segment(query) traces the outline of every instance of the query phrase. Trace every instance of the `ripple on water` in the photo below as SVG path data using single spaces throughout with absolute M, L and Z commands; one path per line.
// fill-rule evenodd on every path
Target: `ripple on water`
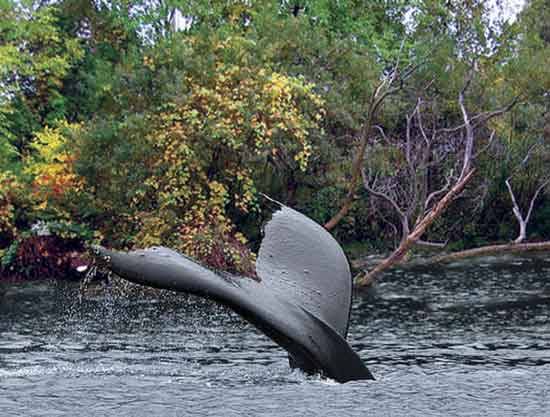
M 188 415 L 259 416 L 517 416 L 548 416 L 550 372 L 550 306 L 541 297 L 548 288 L 545 269 L 530 259 L 523 259 L 506 268 L 491 259 L 484 268 L 463 266 L 443 270 L 397 273 L 384 278 L 375 297 L 355 300 L 349 339 L 377 377 L 377 381 L 342 384 L 288 369 L 286 353 L 234 315 L 209 303 L 184 296 L 178 301 L 145 299 L 131 300 L 99 296 L 76 303 L 76 288 L 50 285 L 10 287 L 0 304 L 0 416 L 184 416 Z

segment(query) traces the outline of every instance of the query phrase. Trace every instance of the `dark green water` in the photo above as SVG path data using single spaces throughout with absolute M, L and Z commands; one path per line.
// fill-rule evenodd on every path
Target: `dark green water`
M 85 298 L 80 305 L 77 300 L 78 288 L 68 285 L 42 284 L 9 285 L 0 299 L 0 416 L 242 416 L 550 416 L 550 259 L 538 258 L 489 259 L 446 268 L 395 273 L 383 279 L 374 298 L 355 298 L 349 339 L 376 376 L 378 381 L 341 384 L 289 370 L 285 352 L 234 315 L 207 302 L 188 297 L 171 300 L 113 298 L 108 294 Z

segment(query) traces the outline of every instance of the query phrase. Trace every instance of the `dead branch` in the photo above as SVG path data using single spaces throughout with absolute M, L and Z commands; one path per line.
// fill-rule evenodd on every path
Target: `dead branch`
M 526 239 L 527 226 L 530 219 L 535 202 L 538 197 L 540 193 L 550 182 L 550 180 L 546 180 L 541 184 L 537 188 L 533 196 L 530 201 L 529 207 L 527 213 L 524 218 L 521 209 L 515 197 L 510 181 L 511 176 L 504 181 L 508 190 L 512 202 L 513 208 L 513 212 L 519 224 L 519 232 L 518 236 L 514 241 L 514 243 L 518 244 L 522 242 Z
M 424 210 L 427 210 L 432 200 L 433 199 L 437 197 L 443 193 L 447 191 L 451 184 L 451 179 L 453 176 L 453 171 L 452 168 L 449 174 L 446 178 L 446 182 L 445 185 L 438 190 L 434 191 L 435 192 L 430 193 L 426 199 L 424 206 Z
M 389 144 L 391 143 L 389 139 L 386 135 L 383 128 L 382 127 L 378 125 L 374 125 L 373 128 L 374 128 L 380 132 L 382 137 L 387 144 Z
M 446 247 L 448 243 L 448 239 L 444 242 L 435 242 L 425 241 L 420 239 L 416 243 L 415 241 L 415 245 L 420 246 L 422 246 L 430 248 L 435 248 L 442 249 Z
M 495 134 L 495 130 L 492 130 L 487 144 L 474 155 L 473 159 L 477 159 L 479 156 L 480 155 L 484 153 L 490 148 L 493 143 Z
M 463 178 L 470 169 L 471 164 L 472 160 L 472 156 L 474 141 L 474 131 L 464 104 L 464 92 L 467 88 L 471 80 L 471 76 L 467 81 L 465 86 L 459 94 L 459 104 L 463 117 L 466 136 L 466 142 L 464 154 L 462 171 L 461 171 L 459 179 Z
M 379 274 L 402 260 L 412 245 L 418 241 L 428 228 L 445 210 L 449 206 L 456 196 L 460 194 L 474 175 L 475 169 L 471 169 L 468 173 L 457 182 L 435 206 L 428 214 L 424 216 L 420 222 L 416 225 L 414 229 L 406 238 L 402 240 L 398 248 L 387 258 L 369 272 L 355 279 L 356 285 L 361 286 L 366 286 L 371 285 Z
M 361 175 L 361 168 L 363 164 L 366 149 L 371 131 L 379 109 L 384 100 L 391 95 L 399 91 L 402 87 L 402 82 L 397 86 L 393 86 L 399 75 L 399 59 L 389 77 L 385 77 L 374 90 L 367 112 L 367 119 L 361 131 L 361 137 L 359 145 L 352 164 L 352 177 L 348 185 L 348 190 L 339 210 L 324 226 L 329 231 L 333 229 L 349 211 L 352 207 L 358 185 Z M 413 71 L 412 69 L 405 73 L 406 78 L 411 75 Z M 400 81 L 404 81 L 403 76 Z
M 401 217 L 405 217 L 405 214 L 399 205 L 389 194 L 380 192 L 378 191 L 370 185 L 364 168 L 361 168 L 361 172 L 363 180 L 363 184 L 366 190 L 373 195 L 382 199 L 390 203 Z
M 364 187 L 370 195 L 388 203 L 400 218 L 402 229 L 402 239 L 393 253 L 374 268 L 356 278 L 356 284 L 360 286 L 370 285 L 380 273 L 402 261 L 412 245 L 423 244 L 432 247 L 444 247 L 446 243 L 424 242 L 421 238 L 428 228 L 462 192 L 473 176 L 475 171 L 473 164 L 477 156 L 489 148 L 493 140 L 495 132 L 491 133 L 488 142 L 484 148 L 475 153 L 475 126 L 482 121 L 486 121 L 510 109 L 516 103 L 512 103 L 503 109 L 471 117 L 466 109 L 465 94 L 472 82 L 473 70 L 468 75 L 463 87 L 458 95 L 458 102 L 463 122 L 457 130 L 436 129 L 436 121 L 434 117 L 432 126 L 425 126 L 423 120 L 423 100 L 419 97 L 412 112 L 405 115 L 406 124 L 403 138 L 390 144 L 382 128 L 378 128 L 389 149 L 395 148 L 400 151 L 401 158 L 396 160 L 392 157 L 387 161 L 395 165 L 390 173 L 383 171 L 370 178 L 364 167 L 360 169 Z M 445 177 L 445 183 L 435 186 L 429 182 L 432 173 L 438 174 L 444 166 L 440 164 L 445 160 L 452 165 Z M 456 136 L 452 132 L 459 132 Z
M 472 126 L 474 129 L 481 125 L 485 124 L 487 122 L 492 119 L 510 111 L 519 101 L 521 97 L 518 95 L 509 103 L 503 107 L 497 110 L 488 112 L 484 112 L 470 118 L 470 123 L 473 123 Z M 462 130 L 467 126 L 464 124 L 462 124 L 452 128 L 444 128 L 439 131 L 445 133 L 453 133 Z
M 497 245 L 490 245 L 478 248 L 466 250 L 454 253 L 444 255 L 440 255 L 432 257 L 421 263 L 424 265 L 442 264 L 464 259 L 498 253 L 515 253 L 541 251 L 550 251 L 550 241 L 544 241 L 546 242 L 522 243 L 512 243 Z

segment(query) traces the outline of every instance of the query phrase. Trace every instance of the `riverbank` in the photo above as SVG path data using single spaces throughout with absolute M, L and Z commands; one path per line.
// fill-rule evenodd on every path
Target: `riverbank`
M 84 278 L 92 260 L 84 242 L 78 239 L 66 239 L 53 235 L 48 236 L 30 236 L 0 253 L 0 281 L 7 282 L 33 281 L 50 279 L 57 280 L 69 280 L 78 281 Z M 492 253 L 487 253 L 478 249 L 471 250 L 472 256 L 456 257 L 457 252 L 445 252 L 441 250 L 422 250 L 411 253 L 404 262 L 397 264 L 387 273 L 391 274 L 409 270 L 422 270 L 426 268 L 440 269 L 462 267 L 470 265 L 507 264 L 513 265 L 526 260 L 535 260 L 550 259 L 550 251 L 546 250 L 532 251 L 507 251 Z M 353 275 L 370 270 L 386 258 L 388 253 L 371 253 L 372 249 L 358 243 L 345 246 L 344 250 L 349 260 Z M 458 252 L 468 254 L 469 251 Z
M 550 253 L 546 252 L 530 253 L 506 253 L 494 255 L 486 255 L 465 259 L 458 259 L 448 263 L 436 264 L 425 262 L 433 257 L 433 252 L 413 253 L 407 261 L 386 272 L 373 286 L 365 287 L 354 286 L 354 294 L 362 299 L 370 299 L 379 295 L 379 290 L 385 288 L 387 282 L 394 282 L 408 276 L 414 276 L 420 287 L 424 278 L 429 281 L 438 276 L 444 281 L 448 275 L 461 271 L 477 274 L 481 271 L 503 271 L 507 273 L 520 274 L 527 270 L 546 275 L 550 274 Z M 43 252 L 44 259 L 39 261 L 37 265 L 55 264 L 55 268 L 47 269 L 48 273 L 43 276 L 26 276 L 20 273 L 14 273 L 0 274 L 0 283 L 4 286 L 15 283 L 39 284 L 44 281 L 65 282 L 80 282 L 85 277 L 91 260 L 83 247 L 73 248 L 64 251 L 62 260 L 55 261 L 51 257 L 54 252 Z M 118 296 L 127 297 L 154 297 L 160 299 L 165 299 L 174 295 L 172 292 L 143 287 L 118 278 L 114 276 L 107 280 L 103 277 L 97 276 L 90 285 L 86 285 L 82 295 L 88 295 L 95 296 L 107 293 Z M 371 269 L 385 258 L 386 254 L 368 254 L 370 255 L 349 259 L 353 277 L 362 271 Z M 548 288 L 542 296 L 548 297 Z M 2 294 L 2 285 L 0 285 L 0 297 Z M 407 298 L 407 302 L 417 302 Z

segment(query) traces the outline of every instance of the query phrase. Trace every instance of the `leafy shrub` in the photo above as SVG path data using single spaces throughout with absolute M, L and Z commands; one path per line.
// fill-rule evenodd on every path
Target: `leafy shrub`
M 293 170 L 305 170 L 312 151 L 310 137 L 323 115 L 321 99 L 313 92 L 313 86 L 302 79 L 250 64 L 244 52 L 249 41 L 235 35 L 210 46 L 213 72 L 181 68 L 174 70 L 175 84 L 161 87 L 164 100 L 161 105 L 143 112 L 136 111 L 90 125 L 74 143 L 76 171 L 82 175 L 86 187 L 94 192 L 95 211 L 101 214 L 102 234 L 113 237 L 113 246 L 137 246 L 166 245 L 180 250 L 214 267 L 241 273 L 251 273 L 254 260 L 252 253 L 247 249 L 245 236 L 236 233 L 235 219 L 248 215 L 257 209 L 255 171 L 267 163 L 281 163 Z M 156 64 L 154 55 L 146 58 L 146 64 L 155 78 Z M 141 86 L 135 86 L 140 89 L 135 95 L 142 95 Z M 125 96 L 131 96 L 132 92 L 124 91 Z M 104 221 L 109 216 L 113 222 Z
M 16 175 L 9 171 L 4 172 L 0 172 L 0 251 L 10 245 L 16 238 L 23 222 L 24 224 L 23 213 L 27 215 L 31 208 L 31 201 L 28 195 L 28 189 L 26 184 L 19 179 Z
M 35 202 L 35 208 L 41 218 L 60 218 L 68 220 L 73 218 L 77 213 L 76 202 L 83 193 L 84 183 L 82 178 L 75 173 L 74 166 L 76 153 L 67 148 L 68 138 L 78 133 L 81 125 L 59 122 L 57 127 L 46 127 L 35 134 L 34 138 L 30 145 L 32 151 L 31 156 L 26 159 L 25 173 L 33 178 L 32 185 L 32 196 Z
M 15 215 L 15 210 L 13 202 L 14 198 L 14 193 L 20 189 L 20 185 L 14 176 L 9 173 L 0 172 L 0 242 L 5 244 L 16 236 Z

